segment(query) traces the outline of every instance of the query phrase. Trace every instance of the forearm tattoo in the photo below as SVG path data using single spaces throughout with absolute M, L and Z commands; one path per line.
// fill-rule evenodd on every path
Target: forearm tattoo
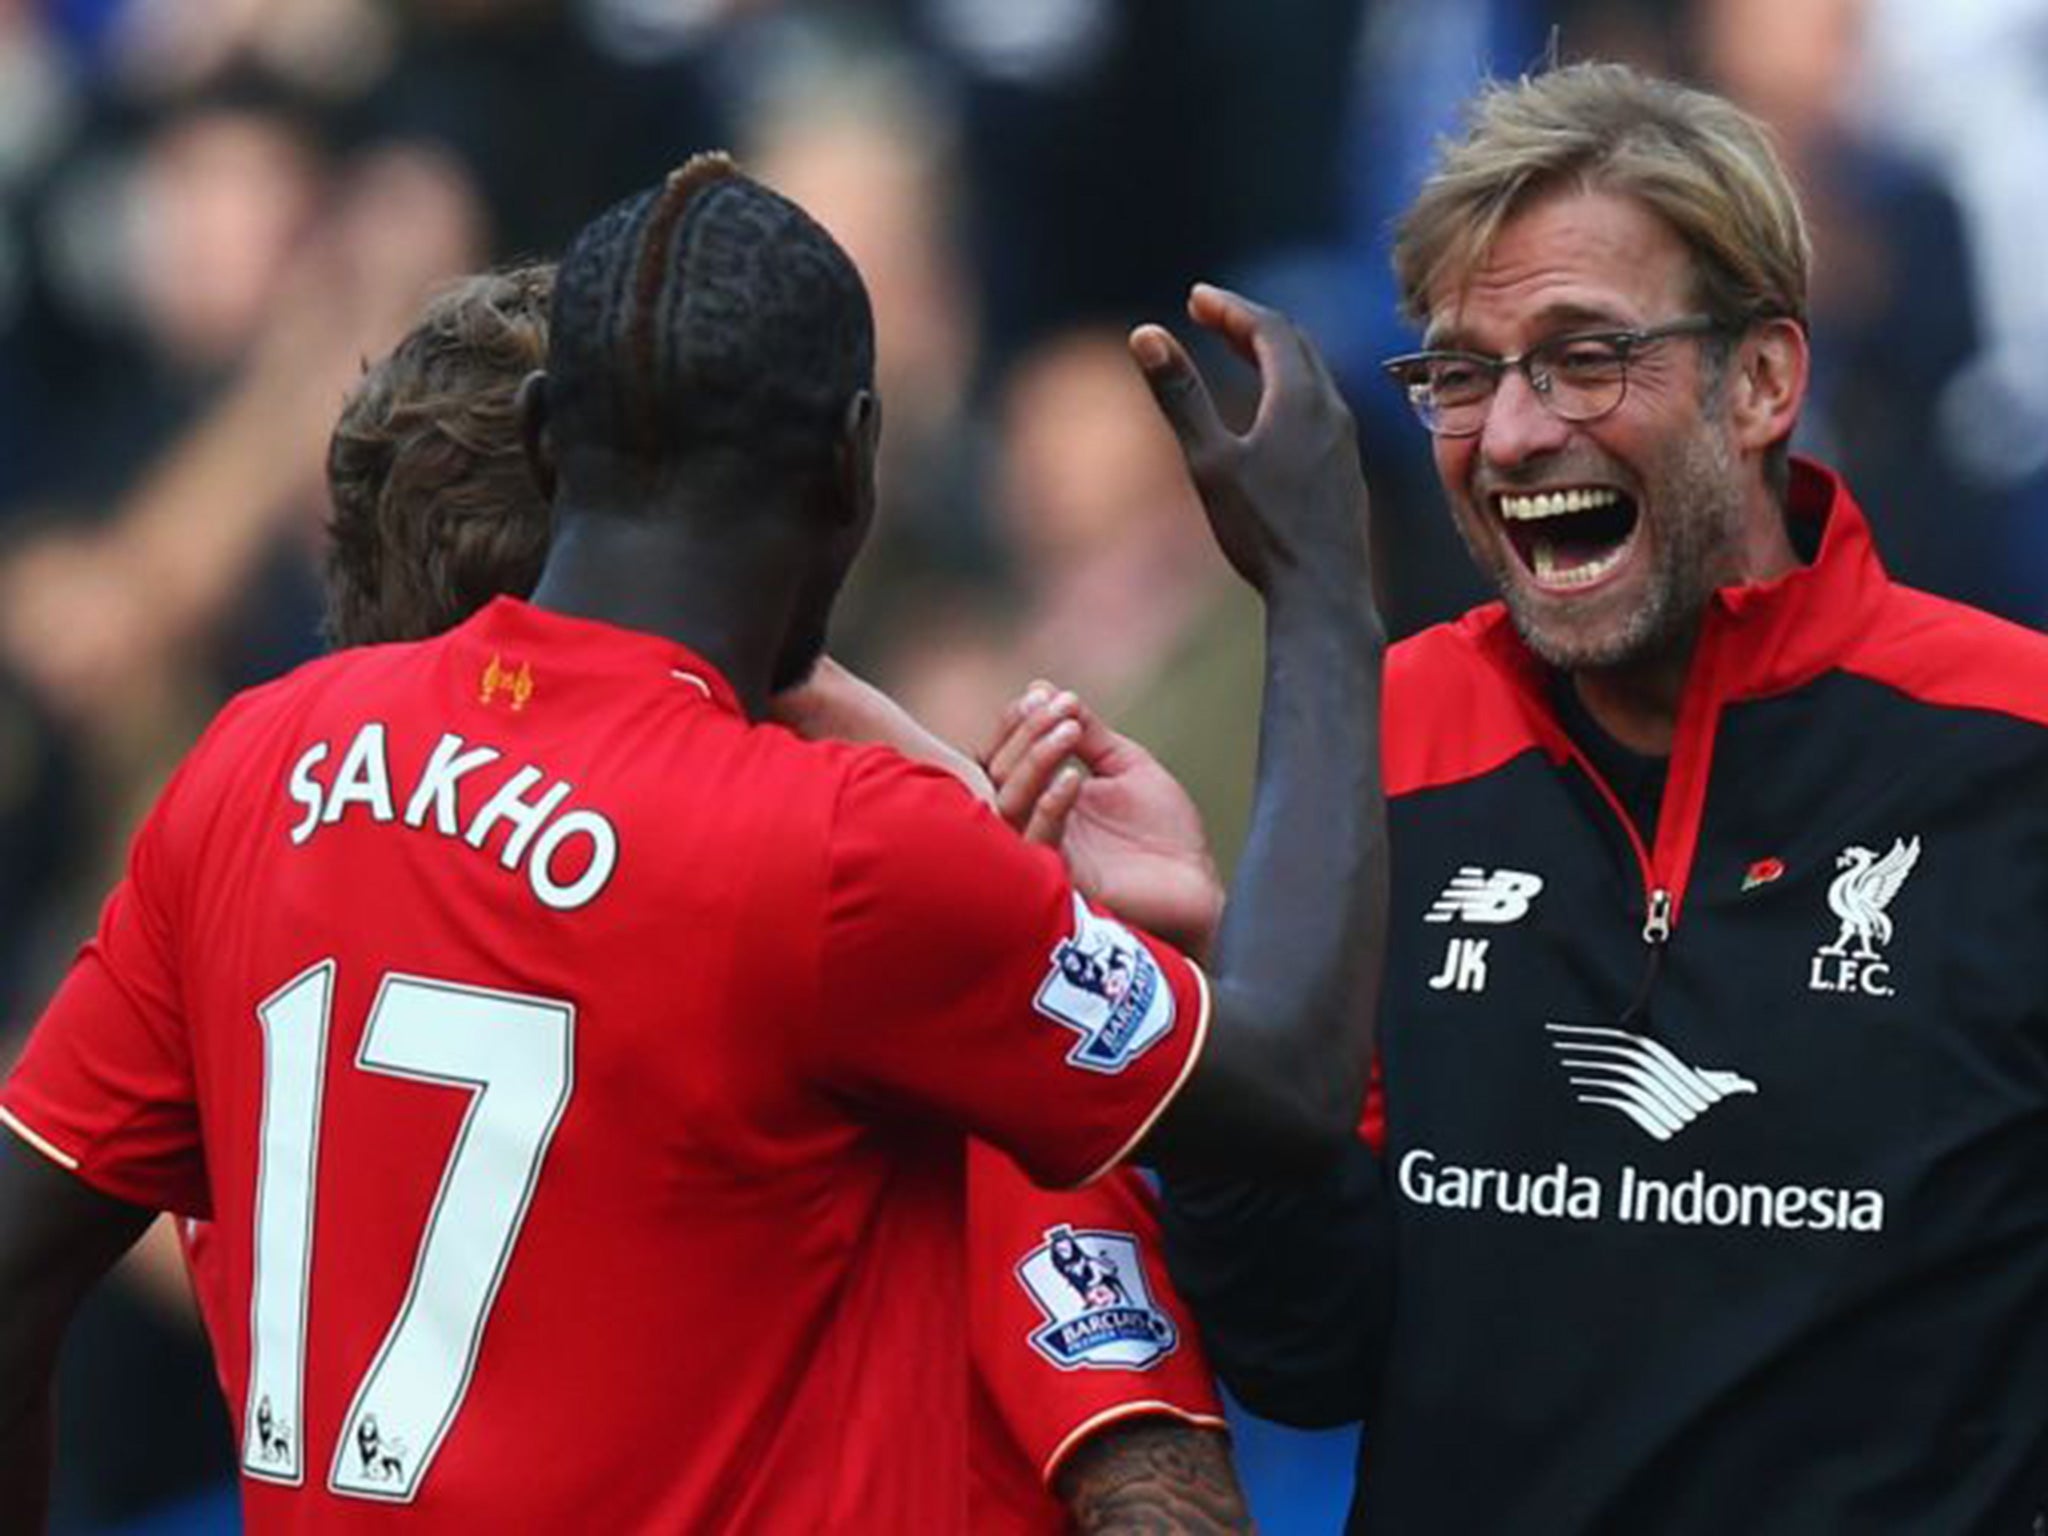
M 1056 1490 L 1072 1515 L 1072 1528 L 1083 1536 L 1217 1536 L 1254 1530 L 1223 1433 L 1168 1419 L 1148 1419 L 1115 1424 L 1090 1437 L 1071 1456 L 1056 1477 Z

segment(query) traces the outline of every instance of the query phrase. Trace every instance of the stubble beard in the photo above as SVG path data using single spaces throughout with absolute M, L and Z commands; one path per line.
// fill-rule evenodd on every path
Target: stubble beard
M 1469 550 L 1503 598 L 1515 628 L 1530 651 L 1549 666 L 1564 672 L 1624 670 L 1664 664 L 1688 651 L 1709 598 L 1736 570 L 1744 502 L 1736 457 L 1723 434 L 1707 426 L 1675 446 L 1669 460 L 1646 478 L 1657 517 L 1648 583 L 1633 608 L 1593 630 L 1551 623 L 1546 602 L 1529 591 L 1517 555 L 1501 541 L 1489 541 L 1483 549 L 1459 522 Z

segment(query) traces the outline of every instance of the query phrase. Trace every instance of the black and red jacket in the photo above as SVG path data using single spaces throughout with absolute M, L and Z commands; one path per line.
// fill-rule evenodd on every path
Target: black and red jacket
M 2048 1530 L 2048 861 L 2048 638 L 1888 581 L 1856 506 L 1832 475 L 1795 463 L 1790 514 L 1815 559 L 1779 580 L 1714 596 L 1691 665 L 1654 836 L 1641 836 L 1557 716 L 1553 675 L 1527 653 L 1498 604 L 1405 642 L 1390 655 L 1384 742 L 1394 869 L 1375 1150 L 1312 1192 L 1182 1184 L 1170 1228 L 1177 1272 L 1225 1377 L 1257 1410 L 1297 1422 L 1367 1421 L 1352 1528 L 1367 1533 L 1898 1533 Z

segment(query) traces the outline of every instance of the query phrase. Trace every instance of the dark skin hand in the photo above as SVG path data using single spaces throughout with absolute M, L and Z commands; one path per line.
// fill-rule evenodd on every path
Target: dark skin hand
M 1385 933 L 1386 841 L 1379 758 L 1380 672 L 1386 637 L 1371 596 L 1366 493 L 1350 414 L 1315 349 L 1285 316 L 1219 289 L 1197 286 L 1189 313 L 1258 370 L 1262 390 L 1253 422 L 1241 435 L 1222 424 L 1203 379 L 1177 341 L 1156 325 L 1134 331 L 1131 348 L 1180 445 L 1219 547 L 1265 602 L 1267 655 L 1257 780 L 1249 835 L 1210 954 L 1212 1033 L 1188 1082 L 1139 1150 L 1138 1160 L 1188 1171 L 1227 1166 L 1239 1173 L 1307 1172 L 1337 1156 L 1355 1133 L 1365 1089 Z
M 80 1299 L 146 1229 L 155 1213 L 103 1195 L 26 1146 L 13 1133 L 0 1129 L 0 1534 L 40 1532 L 46 1519 L 51 1448 L 51 1383 L 64 1331 Z
M 1122 1422 L 1089 1438 L 1059 1469 L 1055 1490 L 1072 1515 L 1073 1528 L 1084 1536 L 1225 1536 L 1254 1530 L 1222 1432 L 1168 1419 L 1152 1418 Z

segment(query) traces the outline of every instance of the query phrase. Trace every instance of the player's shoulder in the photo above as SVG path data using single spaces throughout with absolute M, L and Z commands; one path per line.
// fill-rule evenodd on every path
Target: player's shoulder
M 990 842 L 1024 846 L 949 773 L 908 759 L 887 746 L 802 737 L 776 723 L 728 722 L 719 781 L 731 786 L 723 805 L 726 823 L 748 842 L 750 863 L 758 866 L 772 854 L 837 886 L 850 882 L 865 890 L 929 883 L 936 865 L 965 861 L 985 866 L 1003 855 Z
M 981 822 L 989 813 L 962 781 L 940 767 L 912 759 L 884 744 L 806 740 L 781 732 L 832 783 L 842 815 L 919 814 Z
M 359 699 L 381 691 L 384 683 L 417 666 L 420 652 L 436 642 L 424 641 L 348 648 L 306 662 L 279 677 L 241 691 L 220 709 L 195 746 L 193 756 L 221 757 L 249 751 L 268 736 L 293 728 L 325 703 L 338 698 Z
M 818 758 L 833 776 L 825 854 L 835 886 L 866 891 L 879 901 L 883 892 L 917 892 L 918 905 L 947 907 L 964 922 L 991 906 L 1059 907 L 1067 886 L 1063 866 L 1054 850 L 1026 842 L 958 779 L 939 768 L 909 759 L 887 746 L 815 743 Z
M 250 791 L 253 785 L 274 781 L 286 768 L 314 700 L 337 685 L 352 664 L 353 652 L 308 661 L 286 674 L 238 692 L 222 706 L 192 744 L 157 797 L 142 840 L 153 846 L 181 849 L 190 858 L 222 826 L 236 823 L 265 801 Z

